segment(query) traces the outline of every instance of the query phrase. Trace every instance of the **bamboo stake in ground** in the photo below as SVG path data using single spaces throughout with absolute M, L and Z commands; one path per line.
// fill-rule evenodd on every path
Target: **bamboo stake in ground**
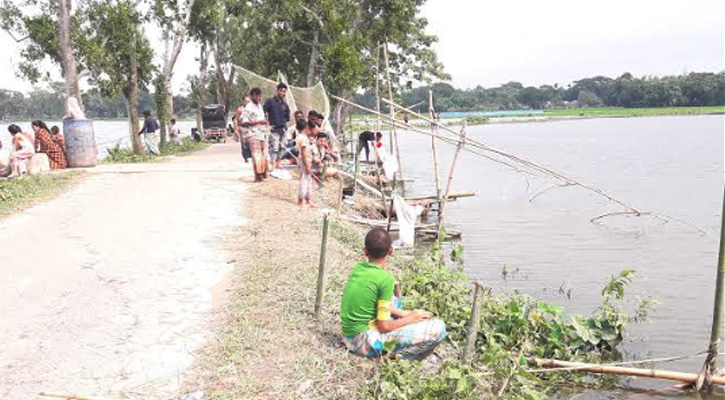
M 724 286 L 725 274 L 725 192 L 723 198 L 723 211 L 721 217 L 721 231 L 716 279 L 716 283 L 713 316 L 710 340 L 708 348 L 708 353 L 701 372 L 696 383 L 696 387 L 697 391 L 709 391 L 712 385 L 713 373 L 716 368 L 716 364 L 723 321 L 723 303 L 725 300 Z
M 329 221 L 327 212 L 325 213 L 323 221 L 322 239 L 321 244 L 320 257 L 318 269 L 317 291 L 314 309 L 314 317 L 315 319 L 319 318 L 323 296 L 324 288 L 325 267 L 328 232 Z
M 398 165 L 398 173 L 401 179 L 401 183 L 403 180 L 402 165 L 397 134 L 395 120 L 395 108 L 389 105 L 390 111 L 390 117 L 392 121 L 390 125 L 391 139 L 391 151 L 395 150 L 395 153 Z M 386 66 L 386 71 L 388 91 L 388 96 L 392 101 L 393 95 L 388 51 L 388 45 L 386 41 L 384 49 L 384 58 Z M 392 189 L 396 189 L 394 185 Z
M 483 292 L 483 285 L 478 281 L 474 281 L 474 291 L 471 315 L 468 325 L 466 339 L 461 359 L 464 364 L 468 364 L 471 356 L 475 350 L 475 344 L 480 324 L 481 292 Z
M 458 143 L 452 162 L 450 171 L 448 177 L 445 194 L 441 200 L 440 206 L 439 217 L 439 231 L 443 225 L 444 217 L 444 213 L 447 201 L 452 187 L 452 183 L 459 156 L 464 146 L 467 133 L 466 128 L 466 123 L 464 119 L 462 130 L 461 128 L 461 137 Z M 439 234 L 439 242 L 443 240 L 440 236 L 444 236 Z
M 381 108 L 380 104 L 379 83 L 379 78 L 380 72 L 379 74 L 380 56 L 380 44 L 378 43 L 376 50 L 376 63 L 375 70 L 376 76 L 375 87 L 376 109 L 377 113 L 376 118 L 375 130 L 376 132 L 380 131 L 380 112 Z
M 600 365 L 576 362 L 570 362 L 548 359 L 540 359 L 531 357 L 529 362 L 538 366 L 549 368 L 554 368 L 558 367 L 565 368 L 576 368 L 577 371 L 608 374 L 634 376 L 676 381 L 688 383 L 695 383 L 699 375 L 692 373 L 686 373 L 648 369 L 613 366 Z M 720 385 L 725 385 L 725 377 L 717 376 L 712 376 L 712 383 Z M 535 369 L 529 372 L 536 373 Z
M 430 122 L 431 138 L 431 143 L 434 167 L 434 171 L 436 192 L 436 200 L 438 201 L 439 209 L 439 218 L 440 216 L 441 188 L 439 165 L 436 142 L 437 128 L 437 124 Z M 433 95 L 432 90 L 429 90 L 429 114 L 432 120 L 434 117 L 435 110 L 433 102 Z

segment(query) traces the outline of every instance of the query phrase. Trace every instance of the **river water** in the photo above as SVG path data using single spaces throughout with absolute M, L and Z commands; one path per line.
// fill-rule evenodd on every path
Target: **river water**
M 580 188 L 570 187 L 552 190 L 530 202 L 532 196 L 555 183 L 551 179 L 523 174 L 468 153 L 462 153 L 453 183 L 454 192 L 476 192 L 478 197 L 462 199 L 447 208 L 447 223 L 463 232 L 464 256 L 467 274 L 495 288 L 516 289 L 549 301 L 554 301 L 577 313 L 591 313 L 601 302 L 600 292 L 607 277 L 628 268 L 636 270 L 636 279 L 627 292 L 633 300 L 636 295 L 659 300 L 657 310 L 649 323 L 631 326 L 625 347 L 625 358 L 650 358 L 689 355 L 702 351 L 708 343 L 712 314 L 723 189 L 723 134 L 725 130 L 725 116 L 704 116 L 595 119 L 477 126 L 468 128 L 469 135 L 485 143 L 536 162 L 596 187 L 639 209 L 670 217 L 609 217 L 596 224 L 589 222 L 592 217 L 622 209 Z M 399 135 L 404 176 L 413 180 L 407 187 L 416 195 L 435 194 L 429 137 L 404 131 Z M 663 365 L 667 369 L 698 373 L 702 357 Z M 454 150 L 453 146 L 439 144 L 442 163 L 441 174 L 445 182 Z M 639 380 L 628 383 L 637 388 L 662 388 L 667 383 Z M 655 395 L 633 396 L 618 392 L 615 398 L 660 398 Z M 560 293 L 559 288 L 570 289 L 571 299 Z

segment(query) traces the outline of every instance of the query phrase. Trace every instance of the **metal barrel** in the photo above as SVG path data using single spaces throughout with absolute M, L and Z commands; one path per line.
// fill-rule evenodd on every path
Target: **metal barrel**
M 94 167 L 96 164 L 98 151 L 96 146 L 92 121 L 90 120 L 81 120 L 67 119 L 63 121 L 63 129 L 65 140 L 68 167 Z

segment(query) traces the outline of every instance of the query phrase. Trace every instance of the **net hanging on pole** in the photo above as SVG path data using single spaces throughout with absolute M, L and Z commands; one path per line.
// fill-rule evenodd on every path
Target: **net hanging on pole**
M 300 87 L 292 86 L 287 83 L 286 78 L 280 71 L 278 74 L 278 79 L 274 80 L 268 79 L 237 65 L 233 65 L 240 77 L 247 83 L 249 87 L 258 87 L 261 89 L 263 98 L 275 96 L 277 84 L 281 82 L 288 85 L 288 90 L 285 100 L 293 114 L 297 110 L 303 111 L 305 118 L 310 110 L 314 110 L 324 115 L 327 120 L 330 116 L 331 110 L 328 95 L 321 81 L 311 87 Z

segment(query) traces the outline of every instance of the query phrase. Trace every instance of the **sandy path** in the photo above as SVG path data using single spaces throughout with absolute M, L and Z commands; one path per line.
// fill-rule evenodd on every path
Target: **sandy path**
M 237 144 L 229 143 L 165 163 L 146 165 L 105 165 L 95 168 L 93 175 L 71 190 L 55 199 L 0 222 L 0 366 L 0 399 L 36 399 L 39 391 L 48 391 L 102 395 L 110 391 L 126 391 L 145 399 L 169 399 L 176 394 L 182 372 L 193 360 L 191 352 L 204 342 L 212 308 L 212 290 L 229 270 L 233 261 L 223 249 L 232 227 L 244 224 L 242 203 L 251 174 L 248 165 L 242 165 Z

